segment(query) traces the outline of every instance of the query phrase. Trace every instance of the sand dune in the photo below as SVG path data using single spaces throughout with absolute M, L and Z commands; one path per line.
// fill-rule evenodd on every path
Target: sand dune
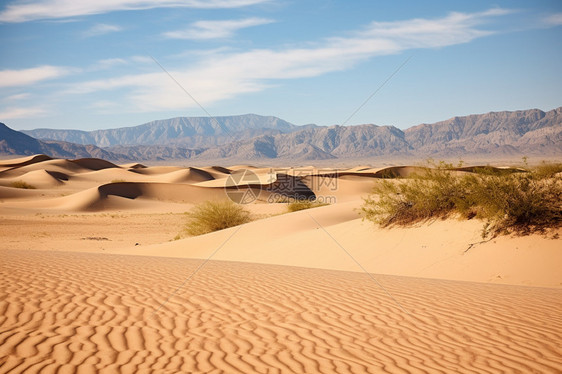
M 64 160 L 36 156 L 0 162 L 0 290 L 0 373 L 41 372 L 194 372 L 260 373 L 273 372 L 373 372 L 435 373 L 442 372 L 523 372 L 558 373 L 562 364 L 562 318 L 562 291 L 560 230 L 523 237 L 508 236 L 482 241 L 480 221 L 439 220 L 404 229 L 382 229 L 360 219 L 358 213 L 364 198 L 381 178 L 403 177 L 422 169 L 411 166 L 374 168 L 366 166 L 340 170 L 308 167 L 260 168 L 245 166 L 196 168 L 113 164 L 97 159 Z M 187 237 L 185 212 L 201 201 L 227 199 L 229 194 L 250 192 L 260 197 L 246 207 L 255 221 L 244 225 L 196 237 Z M 287 214 L 283 197 L 305 195 L 330 205 Z M 227 184 L 246 168 L 258 176 L 257 180 Z M 13 188 L 12 181 L 24 181 L 37 189 Z
M 121 181 L 138 182 L 142 182 L 147 181 L 147 177 L 130 170 L 118 168 L 106 168 L 108 169 L 103 169 L 76 174 L 73 179 L 76 181 L 82 181 L 95 182 L 98 184 L 104 184 L 113 181 L 117 180 Z
M 154 166 L 152 167 L 140 168 L 136 168 L 135 167 L 134 172 L 142 175 L 157 175 L 166 174 L 180 170 L 184 169 L 183 168 L 174 166 Z
M 356 210 L 359 206 L 357 200 L 269 218 L 247 224 L 238 230 L 234 228 L 197 237 L 135 249 L 122 249 L 116 253 L 205 259 L 236 230 L 235 234 L 212 259 L 218 260 L 250 262 L 350 271 L 363 271 L 346 252 L 352 255 L 364 268 L 373 273 L 456 280 L 562 288 L 562 278 L 559 271 L 559 265 L 562 261 L 562 253 L 559 249 L 559 240 L 537 235 L 529 237 L 501 237 L 484 243 L 481 237 L 482 223 L 477 221 L 438 221 L 417 227 L 400 229 L 381 229 L 368 222 L 361 221 Z
M 200 169 L 205 171 L 211 175 L 212 175 L 214 179 L 228 178 L 229 173 L 230 175 L 232 171 L 224 167 L 216 166 L 212 166 L 210 167 L 204 167 L 200 168 Z
M 120 167 L 126 169 L 141 169 L 146 168 L 148 167 L 143 164 L 137 163 L 130 163 L 126 164 L 122 164 L 118 165 Z
M 38 188 L 46 188 L 55 187 L 59 186 L 63 184 L 63 180 L 68 179 L 68 177 L 65 173 L 43 170 L 35 170 L 26 173 L 18 177 L 12 178 L 0 179 L 0 183 L 8 186 L 12 183 L 18 181 L 23 181 Z
M 382 276 L 377 279 L 402 307 L 395 303 L 377 284 L 364 274 L 243 263 L 209 262 L 180 289 L 178 288 L 202 263 L 194 260 L 70 253 L 45 253 L 34 251 L 4 251 L 1 272 L 3 296 L 0 305 L 1 372 L 22 373 L 67 371 L 90 372 L 225 372 L 229 373 L 304 372 L 378 373 L 383 372 L 528 372 L 557 373 L 560 367 L 560 355 L 562 294 L 560 290 Z
M 157 183 L 114 182 L 95 187 L 67 196 L 48 199 L 35 203 L 37 208 L 50 209 L 58 211 L 68 211 L 79 212 L 132 209 L 141 209 L 145 206 L 132 200 L 142 201 L 147 200 L 187 203 L 192 204 L 209 200 L 226 199 L 223 189 L 205 189 L 183 184 Z
M 196 168 L 191 167 L 189 168 L 172 172 L 163 175 L 161 181 L 169 183 L 195 183 L 212 180 L 214 179 L 211 174 L 203 170 Z
M 21 189 L 10 187 L 0 185 L 0 199 L 4 200 L 7 199 L 11 200 L 12 199 L 27 199 L 36 198 L 41 197 L 42 191 L 34 189 Z
M 0 172 L 0 178 L 5 178 L 16 177 L 27 173 L 31 171 L 44 170 L 59 172 L 69 175 L 76 173 L 80 173 L 92 171 L 92 169 L 86 168 L 77 163 L 68 160 L 56 159 L 49 160 L 38 162 L 31 164 L 25 165 L 21 167 L 13 168 Z
M 110 168 L 117 168 L 120 167 L 108 161 L 100 159 L 92 158 L 83 158 L 81 159 L 72 160 L 69 161 L 86 169 L 95 170 L 100 170 Z
M 0 168 L 20 167 L 43 161 L 51 160 L 51 157 L 45 155 L 39 154 L 41 155 L 35 155 L 21 158 L 5 160 L 0 160 Z

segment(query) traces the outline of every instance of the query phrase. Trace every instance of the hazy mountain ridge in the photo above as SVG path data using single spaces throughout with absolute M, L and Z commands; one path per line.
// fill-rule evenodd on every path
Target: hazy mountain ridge
M 211 118 L 207 117 L 179 117 L 163 120 L 152 121 L 138 126 L 103 130 L 88 131 L 72 130 L 43 129 L 27 130 L 22 132 L 35 138 L 43 140 L 47 139 L 71 142 L 81 144 L 91 144 L 101 147 L 147 145 L 167 145 L 173 144 L 186 148 L 194 148 L 209 147 L 224 144 L 232 141 L 261 135 L 268 132 L 276 134 L 300 130 L 299 126 L 294 125 L 273 116 L 261 116 L 252 114 L 218 117 Z
M 234 142 L 217 150 L 211 149 L 205 151 L 198 157 L 207 157 L 221 155 L 219 157 L 256 159 L 263 158 L 280 158 L 308 160 L 373 156 L 397 153 L 407 153 L 410 149 L 404 138 L 404 132 L 392 126 L 359 125 L 349 127 L 337 126 L 309 128 L 286 134 L 280 134 L 273 136 L 261 136 L 245 141 Z
M 0 155 L 23 155 L 46 154 L 52 157 L 67 158 L 90 158 L 92 157 L 113 160 L 132 160 L 125 155 L 119 154 L 91 145 L 83 145 L 59 141 L 42 141 L 10 128 L 3 123 L 0 123 Z
M 250 114 L 213 119 L 200 117 L 192 118 L 181 117 L 151 122 L 135 127 L 87 132 L 75 130 L 59 130 L 39 129 L 25 132 L 44 136 L 51 135 L 60 139 L 78 139 L 83 142 L 91 140 L 104 144 L 112 144 L 118 141 L 130 142 L 102 148 L 50 140 L 37 140 L 29 137 L 20 139 L 18 144 L 29 142 L 29 148 L 18 154 L 46 153 L 56 157 L 100 157 L 113 160 L 156 160 L 179 159 L 204 160 L 234 159 L 239 160 L 281 159 L 292 160 L 321 160 L 395 156 L 418 157 L 459 157 L 475 155 L 519 155 L 562 156 L 562 107 L 546 112 L 537 109 L 497 112 L 457 117 L 431 124 L 421 124 L 403 131 L 393 126 L 379 126 L 371 124 L 352 126 L 297 126 L 277 118 Z M 10 147 L 0 141 L 0 153 L 12 154 L 22 147 Z M 150 144 L 126 145 L 133 141 Z

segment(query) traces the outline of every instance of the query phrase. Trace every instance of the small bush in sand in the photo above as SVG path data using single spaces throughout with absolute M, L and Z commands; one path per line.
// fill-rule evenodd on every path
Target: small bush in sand
M 11 187 L 25 189 L 36 189 L 36 187 L 27 183 L 27 182 L 21 180 L 19 181 L 15 181 L 10 184 Z
M 127 181 L 123 179 L 115 179 L 110 182 L 111 183 L 126 183 Z
M 308 200 L 296 200 L 298 201 L 290 202 L 287 206 L 287 208 L 289 212 L 294 212 L 307 209 L 328 205 L 329 204 Z
M 560 176 L 561 164 L 544 164 L 527 172 L 509 173 L 493 173 L 489 172 L 467 173 L 452 172 L 445 167 L 430 169 L 401 181 L 381 181 L 375 187 L 373 193 L 366 199 L 362 208 L 363 217 L 383 226 L 398 225 L 405 226 L 429 219 L 442 218 L 455 214 L 467 219 L 475 217 L 485 221 L 483 236 L 513 232 L 524 234 L 562 226 L 562 180 Z
M 240 225 L 250 221 L 250 213 L 241 206 L 229 200 L 222 201 L 207 201 L 194 207 L 192 211 L 187 214 L 190 220 L 186 229 L 187 233 L 194 236 L 200 235 Z

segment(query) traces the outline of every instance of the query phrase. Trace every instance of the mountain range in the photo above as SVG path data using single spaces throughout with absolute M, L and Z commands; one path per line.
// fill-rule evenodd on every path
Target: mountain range
M 497 112 L 457 117 L 431 124 L 422 124 L 403 130 L 390 126 L 379 126 L 371 124 L 351 126 L 320 126 L 312 125 L 298 126 L 275 117 L 252 114 L 211 118 L 207 117 L 182 117 L 154 121 L 138 126 L 94 131 L 39 129 L 19 132 L 0 124 L 0 154 L 6 155 L 44 153 L 54 157 L 96 157 L 120 161 L 189 159 L 194 160 L 306 160 L 357 159 L 373 157 L 440 157 L 444 158 L 474 156 L 562 156 L 562 107 L 546 112 L 537 109 Z

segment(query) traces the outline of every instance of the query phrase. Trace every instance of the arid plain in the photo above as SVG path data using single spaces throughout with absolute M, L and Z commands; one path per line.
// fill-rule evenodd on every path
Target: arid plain
M 449 219 L 426 222 L 407 228 L 382 229 L 360 218 L 359 211 L 364 199 L 383 175 L 408 175 L 414 167 L 375 168 L 368 166 L 340 169 L 306 167 L 290 168 L 259 168 L 246 165 L 195 168 L 170 166 L 118 165 L 99 159 L 64 160 L 40 155 L 0 162 L 0 235 L 1 241 L 0 372 L 171 372 L 267 373 L 272 372 L 410 372 L 525 372 L 556 373 L 562 369 L 562 290 L 560 230 L 525 236 L 503 236 L 482 240 L 482 221 Z M 187 213 L 198 203 L 248 195 L 253 197 L 244 207 L 251 212 L 252 223 L 191 238 L 185 231 Z M 290 213 L 278 195 L 288 189 L 313 194 L 328 205 Z M 252 180 L 232 178 L 247 170 Z

